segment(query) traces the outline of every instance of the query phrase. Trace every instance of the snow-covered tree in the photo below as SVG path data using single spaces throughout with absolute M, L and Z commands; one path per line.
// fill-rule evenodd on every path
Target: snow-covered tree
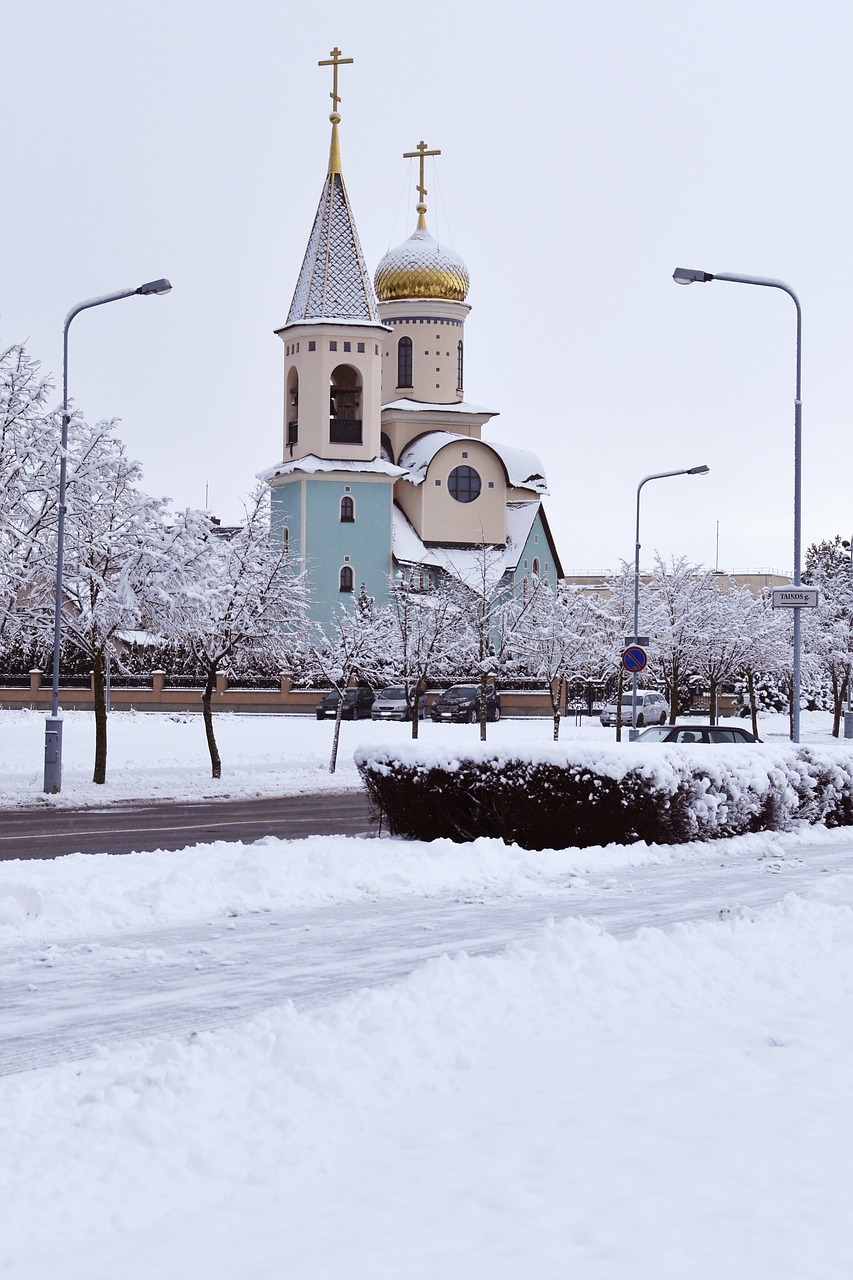
M 27 650 L 33 640 L 31 591 L 52 572 L 49 562 L 50 536 L 55 529 L 58 507 L 58 465 L 60 429 L 57 415 L 47 407 L 52 389 L 50 381 L 41 376 L 39 364 L 29 357 L 24 346 L 17 344 L 0 353 L 0 645 L 5 650 L 17 645 Z
M 444 582 L 433 590 L 414 590 L 409 583 L 402 581 L 391 585 L 388 614 L 391 622 L 389 638 L 392 646 L 393 678 L 399 680 L 404 690 L 413 739 L 418 737 L 419 722 L 418 711 L 431 680 L 439 669 L 450 667 L 454 671 L 453 658 L 459 624 L 459 611 L 454 592 Z
M 819 588 L 818 608 L 802 610 L 803 648 L 827 689 L 833 712 L 833 736 L 838 736 L 851 673 L 853 642 L 853 589 L 849 548 L 837 534 L 834 540 L 811 545 L 807 550 L 804 580 Z
M 647 588 L 647 615 L 651 620 L 650 634 L 654 635 L 655 642 L 650 659 L 650 666 L 654 674 L 663 682 L 670 705 L 670 723 L 675 723 L 681 700 L 687 697 L 690 677 L 698 668 L 700 657 L 700 637 L 709 606 L 710 593 L 717 590 L 708 571 L 700 566 L 691 564 L 684 558 L 673 557 L 668 565 L 657 555 L 652 576 Z
M 137 486 L 142 474 L 138 463 L 130 460 L 111 422 L 91 427 L 76 417 L 69 438 L 67 513 L 65 529 L 62 616 L 64 652 L 72 647 L 91 667 L 93 675 L 95 732 L 94 783 L 103 783 L 106 778 L 107 746 L 106 672 L 108 658 L 119 650 L 121 633 L 142 628 L 168 613 L 170 593 L 175 579 L 177 532 L 167 521 L 167 502 L 148 497 Z M 37 577 L 30 577 L 27 598 L 32 617 L 40 620 L 45 636 L 52 627 L 55 552 L 52 545 Z
M 191 654 L 203 677 L 202 713 L 213 778 L 221 777 L 222 764 L 214 729 L 212 700 L 218 674 L 248 671 L 275 663 L 280 671 L 289 670 L 307 643 L 305 578 L 289 568 L 287 554 L 270 537 L 269 490 L 261 485 L 244 506 L 245 520 L 236 531 L 221 535 L 203 513 L 185 512 L 176 527 L 177 559 L 182 571 L 174 583 L 169 606 L 169 626 L 177 644 Z
M 514 642 L 515 649 L 527 656 L 532 672 L 542 680 L 548 692 L 551 706 L 554 742 L 559 739 L 561 707 L 566 686 L 569 680 L 589 672 L 597 666 L 598 639 L 601 619 L 596 603 L 585 593 L 575 588 L 561 589 L 555 593 L 544 580 L 540 589 L 520 623 Z
M 396 676 L 396 663 L 400 660 L 392 610 L 388 607 L 378 607 L 362 588 L 353 605 L 342 604 L 327 626 L 316 628 L 316 634 L 311 644 L 311 653 L 315 666 L 339 693 L 329 768 L 330 773 L 335 773 L 345 690 L 354 681 L 363 682 L 377 689 Z
M 453 592 L 458 617 L 457 654 L 466 669 L 478 677 L 480 688 L 480 739 L 486 741 L 488 685 L 510 675 L 524 665 L 524 652 L 520 640 L 522 630 L 546 589 L 547 581 L 535 575 L 524 579 L 515 591 L 505 572 L 502 549 L 483 544 L 471 552 L 457 555 L 447 574 L 448 589 Z

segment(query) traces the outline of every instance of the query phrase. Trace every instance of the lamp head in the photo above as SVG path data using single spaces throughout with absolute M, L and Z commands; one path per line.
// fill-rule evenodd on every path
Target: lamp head
M 171 291 L 172 285 L 168 279 L 163 278 L 154 281 L 148 282 L 139 286 L 135 291 L 137 295 L 164 295 Z
M 685 268 L 676 268 L 672 277 L 677 284 L 688 285 L 697 282 L 708 282 L 714 279 L 713 274 L 700 270 Z
M 689 475 L 703 475 L 709 473 L 710 469 L 708 465 L 703 464 L 689 469 L 685 472 Z

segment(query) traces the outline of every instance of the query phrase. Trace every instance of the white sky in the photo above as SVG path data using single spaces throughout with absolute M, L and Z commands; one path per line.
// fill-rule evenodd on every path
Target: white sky
M 849 53 L 853 12 L 839 1 L 725 0 L 689 5 L 671 0 L 578 6 L 439 1 L 430 6 L 293 6 L 266 0 L 153 0 L 131 7 L 106 0 L 6 0 L 2 18 L 4 53 L 0 98 L 6 145 L 0 220 L 0 345 L 23 339 L 59 383 L 63 316 L 78 301 L 167 274 L 175 288 L 167 298 L 133 299 L 86 313 L 71 326 L 70 393 L 90 419 L 114 415 L 152 493 L 203 506 L 232 521 L 257 472 L 282 458 L 282 348 L 272 331 L 285 320 L 324 176 L 328 150 L 331 73 L 315 65 L 336 43 L 356 64 L 341 70 L 343 167 L 369 267 L 414 229 L 415 171 L 400 157 L 422 138 L 444 153 L 427 177 L 430 230 L 464 256 L 472 278 L 466 338 L 466 399 L 501 411 L 486 435 L 540 454 L 553 492 L 547 508 L 566 571 L 611 568 L 633 557 L 635 486 L 647 473 L 708 463 L 710 477 L 661 481 L 643 490 L 643 564 L 657 550 L 714 565 L 718 521 L 720 567 L 791 567 L 795 308 L 783 293 L 722 283 L 679 289 L 670 280 L 675 265 L 783 278 L 803 303 L 804 542 L 850 532 L 848 390 L 853 302 L 836 265 L 851 228 Z

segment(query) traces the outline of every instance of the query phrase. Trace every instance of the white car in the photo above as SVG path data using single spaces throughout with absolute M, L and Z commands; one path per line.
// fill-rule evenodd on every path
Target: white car
M 638 727 L 654 724 L 664 725 L 667 721 L 670 713 L 670 707 L 661 693 L 655 691 L 641 690 L 637 694 L 637 716 L 636 723 Z M 633 700 L 630 690 L 623 696 L 621 707 L 621 723 L 629 726 L 633 724 Z M 606 705 L 600 713 L 601 724 L 605 726 L 615 725 L 617 721 L 617 704 L 613 702 Z
M 373 720 L 384 720 L 405 721 L 410 715 L 406 702 L 405 689 L 401 686 L 389 686 L 380 692 L 373 704 L 371 714 Z M 421 693 L 418 704 L 418 717 L 422 720 L 425 716 L 425 696 Z

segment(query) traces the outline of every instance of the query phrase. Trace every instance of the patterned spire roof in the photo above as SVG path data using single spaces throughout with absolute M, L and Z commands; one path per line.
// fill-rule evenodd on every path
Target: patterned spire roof
M 374 291 L 366 266 L 342 175 L 338 167 L 331 164 L 327 175 L 286 324 L 323 320 L 369 323 L 380 323 Z

